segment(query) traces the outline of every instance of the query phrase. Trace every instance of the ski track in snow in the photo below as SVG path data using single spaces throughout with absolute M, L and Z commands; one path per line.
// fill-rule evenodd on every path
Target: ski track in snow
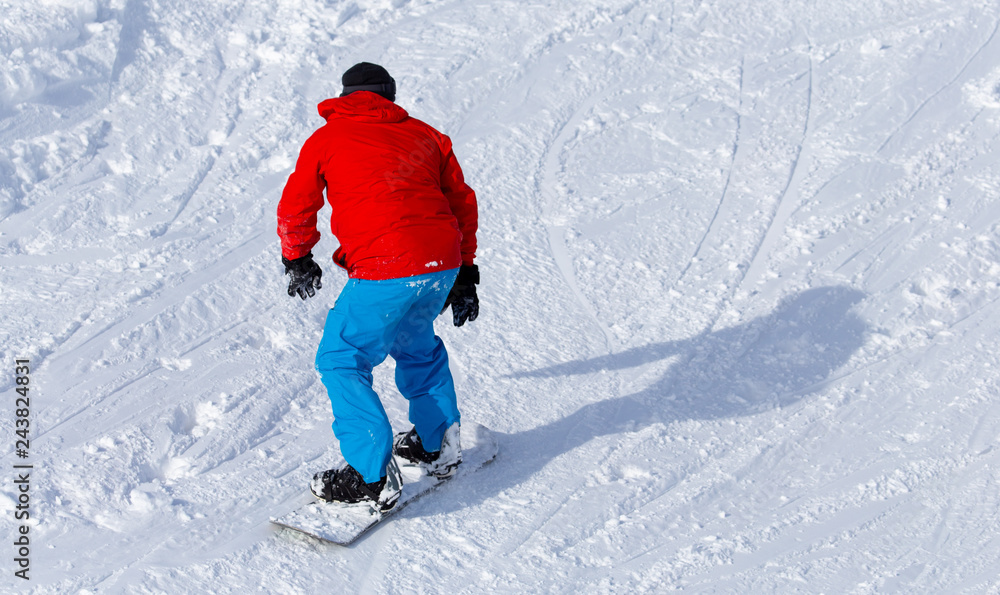
M 243 0 L 171 4 L 155 0 L 48 0 L 7 4 L 0 34 L 0 314 L 3 361 L 31 358 L 32 582 L 25 584 L 7 569 L 0 589 L 47 593 L 326 592 L 665 592 L 1000 593 L 998 522 L 1000 223 L 1000 13 L 993 4 L 915 0 L 813 4 L 624 0 L 608 3 L 427 0 Z M 285 297 L 273 211 L 302 142 L 321 123 L 314 104 L 338 93 L 340 72 L 361 60 L 384 63 L 398 80 L 402 107 L 447 133 L 480 200 L 481 319 L 461 329 L 437 325 L 448 347 L 465 417 L 497 430 L 502 448 L 495 463 L 415 504 L 350 548 L 330 547 L 271 527 L 268 519 L 304 502 L 311 473 L 339 463 L 326 397 L 311 362 L 325 316 L 345 278 L 330 265 L 319 297 L 303 302 Z M 389 360 L 374 380 L 395 425 L 408 425 Z M 0 489 L 0 535 L 15 536 L 16 490 Z M 5 402 L 14 402 L 14 376 L 0 377 Z M 337 245 L 326 230 L 316 253 L 328 256 Z

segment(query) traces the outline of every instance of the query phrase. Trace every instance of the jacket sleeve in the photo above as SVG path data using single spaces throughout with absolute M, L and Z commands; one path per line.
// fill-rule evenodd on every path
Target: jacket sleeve
M 478 211 L 476 195 L 473 189 L 466 184 L 462 170 L 453 152 L 450 139 L 444 135 L 442 145 L 441 188 L 449 203 L 452 213 L 456 216 L 462 236 L 461 247 L 462 265 L 473 265 L 477 246 L 476 234 L 478 229 Z
M 287 181 L 277 208 L 277 232 L 281 240 L 282 254 L 285 258 L 292 260 L 307 255 L 321 238 L 317 227 L 317 212 L 322 208 L 324 201 L 323 193 L 326 183 L 320 172 L 320 142 L 315 133 L 304 144 L 298 158 L 295 169 Z

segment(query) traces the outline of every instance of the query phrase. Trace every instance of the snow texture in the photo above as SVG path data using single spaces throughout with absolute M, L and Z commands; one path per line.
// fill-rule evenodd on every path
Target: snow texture
M 32 580 L 16 578 L 9 544 L 0 589 L 44 593 L 480 593 L 791 592 L 814 593 L 1000 593 L 1000 305 L 1000 4 L 978 0 L 779 1 L 513 0 L 6 0 L 0 8 L 0 312 L 5 474 L 0 493 L 0 538 L 15 538 L 14 359 L 31 358 Z M 459 329 L 437 322 L 451 355 L 463 415 L 497 431 L 501 455 L 471 482 L 443 487 L 348 549 L 326 546 L 273 529 L 267 519 L 304 503 L 311 474 L 339 462 L 326 396 L 312 364 L 324 317 L 345 279 L 330 263 L 318 296 L 305 302 L 285 295 L 274 209 L 302 142 L 321 122 L 314 104 L 339 92 L 339 74 L 361 60 L 383 63 L 395 77 L 401 106 L 450 135 L 469 182 L 480 195 L 481 317 Z M 405 404 L 393 388 L 391 360 L 374 380 L 397 430 L 407 429 Z M 326 263 L 337 244 L 326 229 L 315 253 Z

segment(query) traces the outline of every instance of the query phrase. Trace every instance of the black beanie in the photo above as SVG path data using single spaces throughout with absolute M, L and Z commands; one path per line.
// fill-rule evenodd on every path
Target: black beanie
M 395 100 L 396 89 L 394 80 L 382 66 L 366 62 L 361 62 L 348 69 L 342 76 L 342 82 L 344 89 L 341 96 L 345 96 L 356 91 L 369 91 L 374 92 L 391 101 Z

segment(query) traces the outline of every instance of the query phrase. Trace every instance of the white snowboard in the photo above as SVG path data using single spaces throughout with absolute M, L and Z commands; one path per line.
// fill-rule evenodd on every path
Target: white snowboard
M 276 525 L 305 534 L 320 540 L 344 546 L 349 545 L 375 526 L 401 510 L 407 505 L 446 482 L 455 481 L 477 470 L 494 459 L 497 455 L 498 445 L 495 435 L 488 429 L 478 424 L 466 422 L 461 427 L 462 462 L 454 476 L 442 480 L 426 475 L 421 468 L 397 457 L 396 461 L 399 466 L 403 479 L 402 493 L 395 507 L 379 515 L 373 512 L 367 503 L 352 504 L 330 503 L 318 500 L 309 503 L 270 521 Z

